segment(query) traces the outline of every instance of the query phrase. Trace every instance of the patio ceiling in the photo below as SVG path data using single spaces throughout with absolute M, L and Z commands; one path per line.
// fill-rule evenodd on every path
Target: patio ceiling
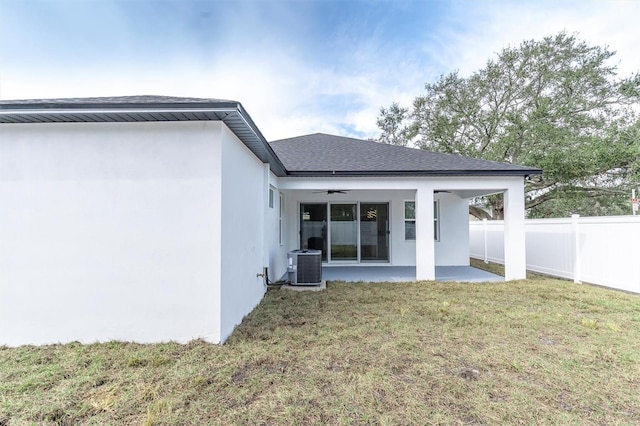
M 504 189 L 497 189 L 475 190 L 453 190 L 449 191 L 445 189 L 441 190 L 436 190 L 435 193 L 442 192 L 447 192 L 457 196 L 463 199 L 468 199 L 476 197 L 485 196 L 504 192 Z

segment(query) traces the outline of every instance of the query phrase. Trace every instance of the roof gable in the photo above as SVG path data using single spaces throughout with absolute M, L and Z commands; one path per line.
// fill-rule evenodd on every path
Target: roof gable
M 269 142 L 273 149 L 284 165 L 290 175 L 306 176 L 327 175 L 499 175 L 520 175 L 541 174 L 540 169 L 478 159 L 458 155 L 438 153 L 419 149 L 403 147 L 365 140 L 337 136 L 319 133 Z

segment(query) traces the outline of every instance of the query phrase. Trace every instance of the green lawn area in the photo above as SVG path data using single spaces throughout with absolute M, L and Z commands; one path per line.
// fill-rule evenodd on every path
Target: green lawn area
M 358 284 L 330 283 L 326 291 L 303 293 L 271 289 L 259 307 L 243 322 L 223 347 L 204 343 L 143 345 L 122 343 L 56 345 L 44 347 L 0 348 L 0 425 L 47 424 L 249 424 L 254 425 L 297 424 L 640 424 L 640 296 L 532 275 L 528 280 L 513 283 L 461 284 L 427 282 L 404 284 Z

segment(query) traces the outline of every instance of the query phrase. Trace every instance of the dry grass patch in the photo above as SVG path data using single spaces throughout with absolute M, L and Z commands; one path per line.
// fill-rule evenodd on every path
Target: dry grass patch
M 224 347 L 204 343 L 145 345 L 114 343 L 87 345 L 71 344 L 42 347 L 0 348 L 0 424 L 308 424 L 493 424 L 497 423 L 540 424 L 640 424 L 640 351 L 640 298 L 634 295 L 542 277 L 532 277 L 524 282 L 489 284 L 459 284 L 426 282 L 405 284 L 358 284 L 330 283 L 326 292 L 304 293 L 270 290 L 261 305 L 241 324 Z

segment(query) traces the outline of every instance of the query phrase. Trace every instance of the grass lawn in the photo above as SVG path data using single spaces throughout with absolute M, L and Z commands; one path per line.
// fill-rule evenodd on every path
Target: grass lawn
M 330 283 L 326 291 L 305 293 L 270 290 L 261 305 L 247 318 L 223 347 L 204 343 L 143 345 L 122 343 L 56 345 L 44 347 L 0 348 L 0 425 L 43 424 L 387 424 L 640 424 L 640 296 L 532 275 L 528 280 L 513 283 L 463 284 L 425 282 L 406 284 L 358 284 Z

